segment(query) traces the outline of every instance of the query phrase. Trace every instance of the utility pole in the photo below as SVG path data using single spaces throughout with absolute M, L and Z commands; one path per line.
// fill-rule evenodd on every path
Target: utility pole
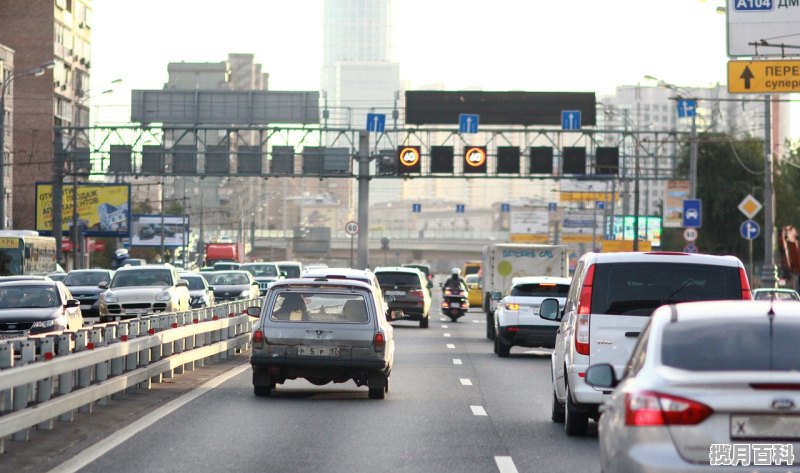
M 765 224 L 764 223 L 765 252 L 764 263 L 761 282 L 763 287 L 775 287 L 777 282 L 775 276 L 774 233 L 774 209 L 773 174 L 773 164 L 771 142 L 771 99 L 770 95 L 764 95 L 764 158 L 765 162 L 764 185 L 764 201 Z
M 363 129 L 359 134 L 358 167 L 358 222 L 359 226 L 358 241 L 358 268 L 363 269 L 367 268 L 369 263 L 369 184 L 370 179 L 369 172 L 369 133 Z
M 63 208 L 63 181 L 64 167 L 63 162 L 64 158 L 63 151 L 63 141 L 62 137 L 63 131 L 61 128 L 55 128 L 54 148 L 52 197 L 51 228 L 52 235 L 56 238 L 56 261 L 60 264 L 62 260 L 62 230 Z
M 165 190 L 165 177 L 162 176 L 161 183 L 161 194 L 160 217 L 161 226 L 160 229 L 160 255 L 162 264 L 166 262 L 165 257 L 164 227 L 164 218 L 165 208 L 164 210 L 165 200 L 164 196 Z
M 690 199 L 697 199 L 697 178 L 698 142 L 696 120 L 696 109 L 691 118 L 690 150 L 689 176 L 690 180 Z

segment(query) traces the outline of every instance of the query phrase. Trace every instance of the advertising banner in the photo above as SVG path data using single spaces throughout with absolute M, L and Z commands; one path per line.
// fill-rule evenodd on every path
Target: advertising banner
M 166 247 L 181 247 L 189 243 L 189 217 L 185 216 L 171 215 L 163 217 L 163 225 L 161 215 L 132 215 L 131 238 L 131 246 L 141 246 L 160 247 L 162 244 L 162 234 L 163 236 L 163 245 Z
M 79 227 L 86 236 L 104 236 L 119 237 L 128 236 L 130 228 L 130 184 L 104 184 L 78 183 L 77 202 L 77 214 Z M 43 233 L 51 234 L 53 229 L 52 220 L 53 209 L 52 204 L 53 200 L 52 183 L 36 183 L 36 230 Z M 74 184 L 64 184 L 63 188 L 61 229 L 65 233 L 70 231 L 73 220 Z
M 666 188 L 663 212 L 664 217 L 663 226 L 666 228 L 678 228 L 682 227 L 683 217 L 683 200 L 688 199 L 690 192 L 690 185 L 689 181 L 683 180 L 667 181 Z

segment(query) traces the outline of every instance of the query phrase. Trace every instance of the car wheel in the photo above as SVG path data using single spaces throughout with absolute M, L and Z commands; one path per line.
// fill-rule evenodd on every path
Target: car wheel
M 486 337 L 491 340 L 494 340 L 495 336 L 494 319 L 494 314 L 486 314 L 486 330 L 487 332 Z
M 384 399 L 386 393 L 388 389 L 388 379 L 387 382 L 384 386 L 375 388 L 369 388 L 369 399 Z
M 555 390 L 553 390 L 552 397 L 552 401 L 551 418 L 552 422 L 557 423 L 565 423 L 565 410 L 564 406 L 559 403 L 556 395 Z
M 568 436 L 583 436 L 587 434 L 588 428 L 588 416 L 584 413 L 579 411 L 577 406 L 572 401 L 568 383 L 566 387 L 565 417 L 564 421 L 565 431 Z
M 498 356 L 502 358 L 506 358 L 510 356 L 511 344 L 505 341 L 501 335 L 495 333 L 495 340 L 496 352 Z
M 264 386 L 254 385 L 254 394 L 259 397 L 267 397 L 271 396 L 272 390 L 271 386 Z
M 423 317 L 419 322 L 419 327 L 422 328 L 428 328 L 429 326 L 429 317 Z

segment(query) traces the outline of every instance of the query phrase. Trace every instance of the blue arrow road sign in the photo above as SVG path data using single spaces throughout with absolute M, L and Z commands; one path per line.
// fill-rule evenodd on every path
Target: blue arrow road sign
M 459 114 L 459 133 L 478 133 L 479 118 L 479 114 Z
M 502 213 L 506 213 L 510 212 L 510 204 L 506 203 L 501 203 L 500 209 Z
M 698 252 L 698 248 L 694 245 L 693 244 L 689 244 L 683 248 L 683 252 L 686 253 L 696 253 Z
M 702 221 L 702 201 L 699 199 L 687 199 L 683 201 L 683 219 L 682 223 L 684 228 L 700 228 Z
M 740 229 L 740 233 L 744 239 L 749 240 L 753 240 L 759 236 L 760 232 L 760 227 L 755 221 L 751 220 L 747 220 L 741 224 Z
M 412 213 L 421 213 L 421 204 L 417 203 L 413 203 L 412 206 Z
M 605 201 L 595 201 L 595 208 L 599 210 L 604 210 L 605 208 Z
M 464 213 L 465 211 L 465 204 L 457 204 L 456 207 L 456 213 Z
M 677 109 L 679 118 L 692 117 L 696 116 L 696 109 L 697 101 L 693 99 L 681 99 L 677 101 Z
M 564 110 L 561 112 L 562 130 L 579 130 L 581 127 L 581 111 L 577 110 Z
M 385 128 L 385 124 L 386 114 L 368 113 L 367 116 L 367 131 L 372 132 L 376 132 L 380 133 L 384 132 Z
M 551 212 L 555 212 L 557 209 L 557 203 L 553 202 L 549 202 L 548 205 L 548 211 Z

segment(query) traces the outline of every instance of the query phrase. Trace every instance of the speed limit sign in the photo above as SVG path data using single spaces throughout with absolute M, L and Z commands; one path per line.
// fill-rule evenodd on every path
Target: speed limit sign
M 353 221 L 348 221 L 345 226 L 345 230 L 348 235 L 354 235 L 358 234 L 359 230 L 359 226 L 357 222 Z

